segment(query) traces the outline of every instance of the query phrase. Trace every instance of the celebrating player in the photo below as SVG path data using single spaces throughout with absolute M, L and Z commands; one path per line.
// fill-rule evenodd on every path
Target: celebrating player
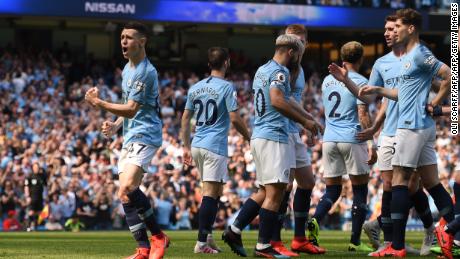
M 169 245 L 169 239 L 160 229 L 156 222 L 153 209 L 148 198 L 139 188 L 143 178 L 143 174 L 150 163 L 154 155 L 162 143 L 162 123 L 159 117 L 159 108 L 158 99 L 159 95 L 157 71 L 147 58 L 145 51 L 149 30 L 145 25 L 135 22 L 129 22 L 124 27 L 121 33 L 121 45 L 124 57 L 129 60 L 122 72 L 123 104 L 110 103 L 102 100 L 98 97 L 98 88 L 92 88 L 87 91 L 85 98 L 92 105 L 110 112 L 120 117 L 115 122 L 105 121 L 102 126 L 103 135 L 110 136 L 116 133 L 123 123 L 123 132 L 124 142 L 118 165 L 120 186 L 118 194 L 123 206 L 129 228 L 138 245 L 136 253 L 128 258 L 137 259 L 147 258 L 152 259 L 159 259 L 163 257 L 166 249 Z M 153 234 L 149 243 L 146 228 Z
M 357 73 L 363 61 L 363 48 L 360 43 L 354 41 L 343 44 L 340 54 L 345 66 L 350 72 L 350 78 L 358 87 L 351 89 L 344 88 L 343 84 L 330 75 L 325 78 L 322 85 L 323 101 L 325 106 L 326 126 L 323 141 L 323 156 L 324 176 L 326 184 L 326 191 L 319 203 L 312 218 L 308 223 L 309 233 L 309 239 L 318 245 L 319 223 L 342 194 L 342 176 L 348 174 L 352 184 L 353 195 L 352 216 L 352 233 L 348 250 L 369 252 L 373 250 L 360 241 L 361 230 L 367 213 L 367 199 L 369 174 L 370 170 L 369 166 L 376 162 L 376 151 L 373 146 L 356 140 L 355 136 L 363 128 L 368 128 L 371 124 L 366 103 L 370 103 L 372 98 L 357 99 L 353 93 L 357 93 L 359 87 L 367 84 L 367 79 Z
M 360 96 L 371 94 L 380 94 L 388 98 L 398 101 L 399 118 L 395 137 L 396 141 L 395 152 L 392 162 L 393 168 L 391 214 L 393 226 L 393 233 L 392 244 L 382 251 L 379 256 L 389 256 L 402 257 L 406 256 L 405 243 L 405 230 L 409 209 L 409 197 L 408 182 L 415 168 L 419 172 L 423 185 L 433 198 L 440 214 L 448 223 L 454 220 L 453 205 L 450 196 L 439 181 L 436 154 L 434 147 L 436 136 L 436 130 L 434 121 L 425 110 L 431 85 L 432 78 L 436 76 L 442 79 L 439 92 L 430 104 L 434 106 L 439 105 L 444 98 L 450 93 L 450 68 L 436 59 L 428 48 L 420 44 L 419 35 L 423 18 L 417 11 L 410 9 L 403 9 L 396 12 L 397 19 L 395 24 L 397 43 L 403 44 L 406 54 L 402 57 L 400 71 L 398 78 L 401 82 L 397 89 L 393 89 L 371 86 L 365 86 L 360 89 Z M 437 228 L 436 232 L 440 246 L 447 257 L 451 259 L 452 236 L 448 234 L 441 228 Z M 330 69 L 338 79 L 348 85 L 352 85 L 344 70 L 331 64 Z
M 231 248 L 234 252 L 241 256 L 247 256 L 241 241 L 241 232 L 252 220 L 258 213 L 260 217 L 259 232 L 259 238 L 255 250 L 255 256 L 269 258 L 288 258 L 275 250 L 270 244 L 273 232 L 273 226 L 278 220 L 279 215 L 278 211 L 283 198 L 286 186 L 289 182 L 291 163 L 289 157 L 292 156 L 288 143 L 288 119 L 292 119 L 301 124 L 304 128 L 309 130 L 316 136 L 319 125 L 315 122 L 307 119 L 290 104 L 289 100 L 290 92 L 288 67 L 298 66 L 298 60 L 304 49 L 304 45 L 297 37 L 290 35 L 281 35 L 276 39 L 275 54 L 272 60 L 257 69 L 253 84 L 255 115 L 254 128 L 251 143 L 251 149 L 256 166 L 257 174 L 258 192 L 245 202 L 235 222 L 223 233 L 223 239 Z

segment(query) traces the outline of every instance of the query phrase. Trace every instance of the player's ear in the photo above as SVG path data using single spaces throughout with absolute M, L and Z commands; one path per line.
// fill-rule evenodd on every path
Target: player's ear
M 139 40 L 140 43 L 142 47 L 145 47 L 146 45 L 146 41 L 147 41 L 146 37 L 141 37 Z
M 415 26 L 413 25 L 409 25 L 408 30 L 410 34 L 414 33 L 415 29 Z

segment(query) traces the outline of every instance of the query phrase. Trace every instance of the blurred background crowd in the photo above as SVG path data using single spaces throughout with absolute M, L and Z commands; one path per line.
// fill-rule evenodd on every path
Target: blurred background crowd
M 5 231 L 28 229 L 28 214 L 33 202 L 42 202 L 37 229 L 58 230 L 66 227 L 72 230 L 87 229 L 93 230 L 126 228 L 122 206 L 116 196 L 118 185 L 117 165 L 122 143 L 121 131 L 111 138 L 105 138 L 98 130 L 105 119 L 116 120 L 112 115 L 92 108 L 84 100 L 84 94 L 89 87 L 97 86 L 103 99 L 113 102 L 119 102 L 121 97 L 121 63 L 115 61 L 100 63 L 88 57 L 84 63 L 77 63 L 71 51 L 65 46 L 54 53 L 47 51 L 38 52 L 8 48 L 0 50 L 0 226 Z M 163 144 L 152 161 L 144 178 L 141 188 L 149 197 L 156 212 L 158 222 L 164 229 L 197 229 L 197 214 L 201 199 L 201 190 L 198 171 L 183 164 L 179 130 L 188 88 L 206 76 L 204 67 L 196 71 L 158 69 L 163 126 Z M 249 146 L 235 130 L 231 129 L 228 138 L 229 159 L 228 166 L 231 179 L 224 187 L 224 193 L 221 197 L 215 228 L 222 229 L 233 219 L 244 201 L 254 192 L 255 166 Z M 251 92 L 252 80 L 256 67 L 249 64 L 248 58 L 232 52 L 232 71 L 228 76 L 238 91 L 239 112 L 251 129 L 254 111 Z M 438 122 L 437 142 L 438 162 L 442 182 L 450 192 L 459 153 L 459 139 L 450 135 L 448 118 L 440 118 Z M 321 84 L 325 72 L 311 61 L 304 64 L 306 75 L 306 83 L 302 105 L 320 121 L 324 122 L 321 94 Z M 345 229 L 349 227 L 351 216 L 352 195 L 350 182 L 344 179 L 344 188 L 341 197 L 331 210 L 327 219 L 323 221 L 323 227 L 331 229 Z M 312 212 L 325 190 L 325 185 L 322 179 L 321 140 L 309 150 L 317 183 L 312 194 Z M 382 186 L 378 171 L 374 165 L 369 184 L 369 219 L 379 214 Z M 38 179 L 43 188 L 25 190 L 25 184 Z M 423 228 L 416 216 L 412 214 L 407 227 Z M 379 105 L 377 100 L 369 108 L 374 117 Z M 367 64 L 364 75 L 369 76 L 371 64 Z M 286 227 L 292 227 L 291 217 L 286 218 Z M 257 219 L 250 227 L 257 227 Z

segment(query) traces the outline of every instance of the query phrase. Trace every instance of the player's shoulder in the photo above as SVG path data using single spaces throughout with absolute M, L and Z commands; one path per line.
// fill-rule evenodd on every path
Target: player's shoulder
M 354 82 L 359 84 L 366 83 L 367 83 L 368 79 L 362 75 L 356 72 L 352 71 L 350 71 L 349 74 L 350 79 L 354 81 Z
M 157 70 L 155 66 L 151 63 L 149 59 L 146 58 L 145 60 L 146 64 L 146 72 L 150 75 L 157 75 Z
M 336 80 L 332 74 L 328 74 L 323 80 L 323 82 L 327 82 L 331 81 Z
M 382 65 L 383 64 L 391 62 L 397 61 L 397 57 L 394 55 L 393 51 L 391 51 L 389 52 L 383 56 L 377 59 L 375 63 L 374 62 L 374 67 L 378 67 Z

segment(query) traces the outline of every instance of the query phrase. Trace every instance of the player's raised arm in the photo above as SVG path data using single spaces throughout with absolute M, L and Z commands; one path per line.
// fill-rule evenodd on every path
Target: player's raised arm
M 395 101 L 398 101 L 398 90 L 396 89 L 390 89 L 382 87 L 365 85 L 359 89 L 358 97 L 359 96 L 379 95 Z
M 375 98 L 373 97 L 375 96 L 363 95 L 359 95 L 360 89 L 349 77 L 348 74 L 348 70 L 345 65 L 345 61 L 343 67 L 341 67 L 334 63 L 328 66 L 329 73 L 337 80 L 343 83 L 344 83 L 347 88 L 351 93 L 362 101 L 368 104 L 373 102 Z
M 127 103 L 123 104 L 110 103 L 99 98 L 99 93 L 97 88 L 93 87 L 88 90 L 85 95 L 85 100 L 94 106 L 101 108 L 114 114 L 120 116 L 127 118 L 133 118 L 141 107 L 139 103 L 133 100 L 128 100 Z

